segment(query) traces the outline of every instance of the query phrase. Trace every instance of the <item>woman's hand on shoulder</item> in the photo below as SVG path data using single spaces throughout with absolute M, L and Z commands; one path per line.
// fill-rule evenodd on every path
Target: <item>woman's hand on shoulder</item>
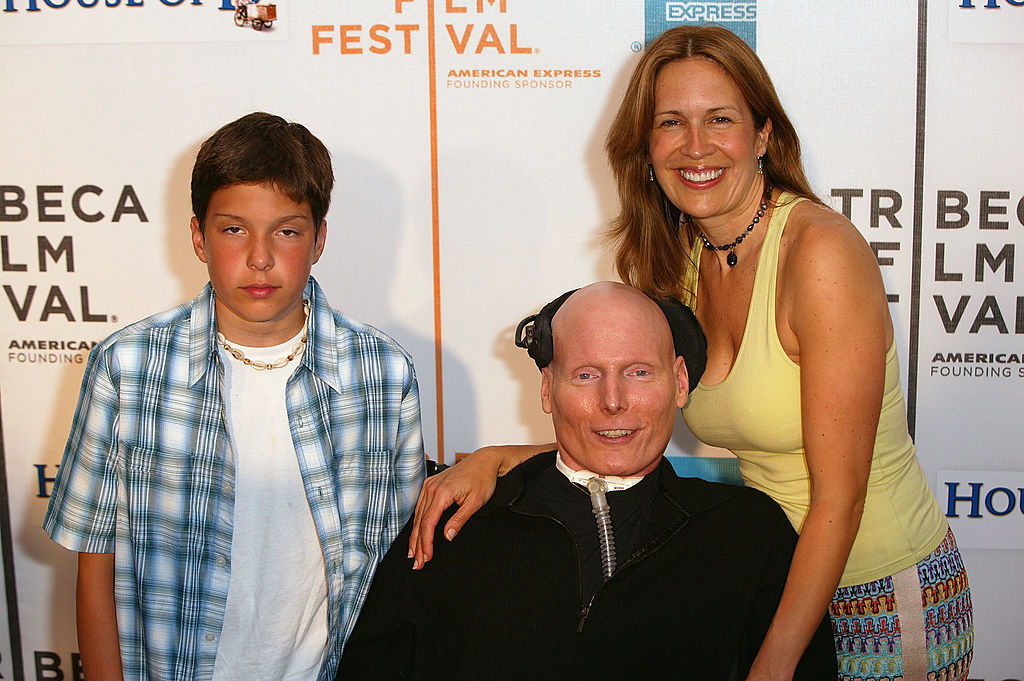
M 448 520 L 443 534 L 450 542 L 469 518 L 493 495 L 500 463 L 500 456 L 495 453 L 496 447 L 479 449 L 456 465 L 426 479 L 418 499 L 414 514 L 414 522 L 409 544 L 409 557 L 413 558 L 413 569 L 418 570 L 432 558 L 435 528 L 445 510 L 454 502 L 461 508 Z
M 416 505 L 408 555 L 413 561 L 413 569 L 418 570 L 432 558 L 435 528 L 445 510 L 453 503 L 458 504 L 459 508 L 449 519 L 444 528 L 444 537 L 450 541 L 457 535 L 468 519 L 486 503 L 494 493 L 497 477 L 539 452 L 550 450 L 551 446 L 521 446 L 507 445 L 481 448 L 454 466 L 426 479 Z

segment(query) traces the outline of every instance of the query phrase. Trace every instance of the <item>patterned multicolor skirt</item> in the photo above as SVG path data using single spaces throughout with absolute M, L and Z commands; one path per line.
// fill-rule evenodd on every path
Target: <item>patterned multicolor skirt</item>
M 891 576 L 864 584 L 839 588 L 830 606 L 831 621 L 837 648 L 839 681 L 963 681 L 967 678 L 973 651 L 973 615 L 968 579 L 953 535 L 950 530 L 936 549 L 919 563 Z

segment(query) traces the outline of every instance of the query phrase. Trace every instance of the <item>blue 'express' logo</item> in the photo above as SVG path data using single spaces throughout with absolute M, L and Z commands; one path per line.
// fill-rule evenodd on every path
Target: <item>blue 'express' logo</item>
M 756 25 L 757 9 L 756 0 L 645 0 L 645 41 L 648 45 L 652 40 L 668 29 L 683 24 L 699 25 L 714 24 L 722 26 L 734 32 L 756 50 Z

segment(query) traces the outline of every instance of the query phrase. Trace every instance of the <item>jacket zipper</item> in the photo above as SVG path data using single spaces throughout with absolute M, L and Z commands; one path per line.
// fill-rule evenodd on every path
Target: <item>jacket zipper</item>
M 632 557 L 625 563 L 617 567 L 614 573 L 599 586 L 597 591 L 594 593 L 589 602 L 584 605 L 581 611 L 579 620 L 578 621 L 577 632 L 582 632 L 590 612 L 593 603 L 597 596 L 607 583 L 622 571 L 634 564 L 645 558 L 659 548 L 659 546 L 637 558 Z
M 578 546 L 571 532 L 563 523 L 553 516 L 522 511 L 510 507 L 509 510 L 515 513 L 529 517 L 540 518 L 550 520 L 562 528 L 569 537 L 574 550 L 575 556 L 577 595 L 578 602 L 582 602 L 582 580 L 579 550 Z M 578 626 L 578 631 L 582 631 L 583 625 L 589 612 L 590 605 L 593 601 L 593 596 L 588 604 L 584 604 Z
M 618 566 L 613 574 L 600 585 L 588 603 L 583 606 L 578 623 L 577 632 L 582 632 L 585 625 L 593 604 L 597 596 L 608 582 L 615 578 L 619 574 L 634 564 L 643 560 L 661 548 L 667 542 L 668 538 L 677 533 L 680 529 L 688 523 L 685 519 L 676 527 L 671 529 L 666 537 L 651 549 L 639 553 L 635 552 L 626 562 Z M 579 573 L 579 566 L 576 571 Z
M 582 632 L 589 614 L 591 606 L 597 594 L 596 593 L 591 598 L 589 602 L 583 606 L 578 622 L 577 631 L 578 633 Z
M 626 563 L 619 565 L 615 571 L 608 579 L 604 581 L 588 602 L 582 606 L 576 632 L 582 632 L 594 601 L 604 585 L 622 571 L 635 563 L 640 561 L 659 549 L 666 543 L 668 538 L 677 533 L 687 523 L 685 519 L 676 527 L 672 528 L 664 538 L 659 541 L 657 546 L 648 551 L 644 551 L 641 555 L 634 554 Z M 529 517 L 544 518 L 553 521 L 563 529 L 569 536 L 574 549 L 575 555 L 578 600 L 582 603 L 582 578 L 579 553 L 579 549 L 571 532 L 563 523 L 553 516 L 527 512 L 511 508 L 513 501 L 508 504 L 509 511 Z

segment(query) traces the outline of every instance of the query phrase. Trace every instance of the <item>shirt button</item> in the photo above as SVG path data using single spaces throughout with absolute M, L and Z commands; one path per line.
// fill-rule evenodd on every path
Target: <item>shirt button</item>
M 204 639 L 208 642 L 213 642 L 216 638 L 215 634 L 211 633 L 207 633 L 206 635 L 205 633 Z
M 233 486 L 229 483 L 225 483 L 223 486 L 223 491 L 227 494 L 231 494 L 233 490 Z
M 215 560 L 215 564 L 219 567 L 224 567 L 227 563 L 227 559 L 223 556 L 218 556 Z M 207 635 L 212 637 L 212 634 Z M 211 638 L 207 640 L 212 640 Z

